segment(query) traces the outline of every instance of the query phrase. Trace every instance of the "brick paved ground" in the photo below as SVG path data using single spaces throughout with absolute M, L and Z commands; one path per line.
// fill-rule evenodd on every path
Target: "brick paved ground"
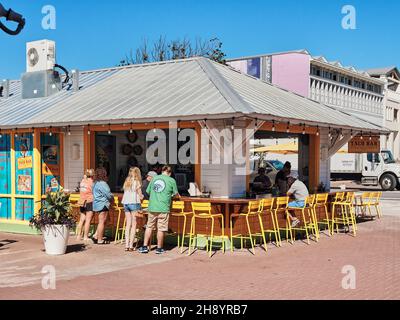
M 309 245 L 297 241 L 294 246 L 286 244 L 280 249 L 271 245 L 267 254 L 259 248 L 254 256 L 247 252 L 223 253 L 218 252 L 211 260 L 204 252 L 199 251 L 190 257 L 171 251 L 162 256 L 123 252 L 122 247 L 113 245 L 99 246 L 90 245 L 82 251 L 74 251 L 59 257 L 48 257 L 42 251 L 41 237 L 0 234 L 0 284 L 0 299 L 260 299 L 400 299 L 400 218 L 396 216 L 386 216 L 381 220 L 362 223 L 355 238 L 348 234 L 338 234 L 331 238 L 323 235 L 320 242 Z M 50 264 L 56 266 L 58 280 L 56 290 L 42 290 L 41 285 L 41 267 Z M 353 265 L 356 271 L 356 290 L 344 290 L 341 286 L 343 276 L 341 272 L 344 265 Z M 5 240 L 16 240 L 17 242 L 8 244 Z M 72 249 L 79 249 L 80 245 L 76 244 Z

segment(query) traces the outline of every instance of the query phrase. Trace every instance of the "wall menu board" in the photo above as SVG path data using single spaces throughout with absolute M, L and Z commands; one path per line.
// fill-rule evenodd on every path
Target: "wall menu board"
M 18 195 L 33 195 L 34 191 L 33 188 L 34 182 L 33 165 L 34 167 L 33 158 L 33 135 L 30 133 L 24 133 L 16 136 L 14 140 L 15 158 L 15 193 Z M 17 220 L 29 220 L 33 214 L 34 208 L 34 201 L 30 198 L 17 198 L 15 201 L 15 216 Z
M 10 135 L 6 134 L 2 134 L 0 138 L 0 194 L 7 195 L 11 195 L 11 166 L 10 143 Z M 0 197 L 0 219 L 11 219 L 11 202 L 10 198 Z
M 47 192 L 54 192 L 59 190 L 60 184 L 60 174 L 61 170 L 60 165 L 60 139 L 59 134 L 50 135 L 46 133 L 41 133 L 41 145 L 42 167 L 41 175 L 42 177 L 42 194 L 45 194 Z

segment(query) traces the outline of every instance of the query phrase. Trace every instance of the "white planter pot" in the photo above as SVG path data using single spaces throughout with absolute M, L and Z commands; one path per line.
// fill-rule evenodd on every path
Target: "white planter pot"
M 69 230 L 67 226 L 63 225 L 46 225 L 42 230 L 44 241 L 45 249 L 47 254 L 52 255 L 60 255 L 65 254 L 68 242 L 69 236 Z

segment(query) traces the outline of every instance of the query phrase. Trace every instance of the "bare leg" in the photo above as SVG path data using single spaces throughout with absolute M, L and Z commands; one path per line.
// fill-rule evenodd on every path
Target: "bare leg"
M 164 240 L 165 232 L 161 231 L 157 231 L 157 248 L 163 248 L 163 244 Z
M 76 230 L 76 235 L 78 240 L 82 240 L 82 228 L 85 222 L 86 217 L 85 214 L 81 213 L 80 215 L 80 219 Z
M 82 240 L 88 240 L 89 238 L 89 234 L 91 222 L 93 216 L 93 212 L 91 211 L 87 211 L 86 214 L 85 222 L 84 233 L 84 239 Z
M 104 242 L 103 238 L 105 226 L 105 224 L 107 217 L 107 212 L 102 212 L 100 213 L 99 214 L 99 221 L 97 229 L 97 235 L 98 243 L 102 243 Z
M 127 248 L 131 248 L 130 243 L 130 238 L 132 222 L 132 213 L 130 212 L 125 212 L 126 219 L 125 236 L 125 243 L 126 243 L 125 247 Z
M 144 241 L 143 246 L 147 247 L 149 243 L 152 233 L 152 229 L 147 227 L 145 233 L 144 237 Z
M 132 212 L 131 214 L 132 218 L 131 231 L 130 230 L 129 247 L 132 248 L 133 248 L 133 244 L 135 240 L 136 236 L 136 226 L 137 228 L 136 213 L 138 212 Z

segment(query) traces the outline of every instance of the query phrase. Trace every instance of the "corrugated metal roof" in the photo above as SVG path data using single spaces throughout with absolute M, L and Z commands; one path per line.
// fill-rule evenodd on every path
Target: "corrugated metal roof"
M 82 90 L 75 92 L 65 90 L 51 97 L 39 99 L 22 100 L 20 96 L 21 90 L 19 81 L 12 82 L 10 98 L 0 100 L 0 127 L 52 126 L 116 122 L 160 121 L 175 118 L 182 118 L 200 119 L 227 116 L 257 115 L 284 120 L 288 118 L 294 121 L 371 130 L 380 130 L 381 128 L 345 113 L 276 87 L 227 67 L 203 58 L 188 59 L 100 70 L 81 73 Z
M 6 99 L 4 98 L 0 98 L 0 125 L 6 127 L 20 126 L 33 123 L 33 119 L 40 114 L 45 113 L 50 113 L 57 104 L 58 103 L 77 93 L 66 89 L 52 96 L 46 98 L 26 99 L 21 98 L 21 81 L 10 81 L 10 97 Z M 86 72 L 82 72 L 80 76 L 80 86 L 83 92 L 97 83 L 120 71 L 112 68 L 108 70 Z

